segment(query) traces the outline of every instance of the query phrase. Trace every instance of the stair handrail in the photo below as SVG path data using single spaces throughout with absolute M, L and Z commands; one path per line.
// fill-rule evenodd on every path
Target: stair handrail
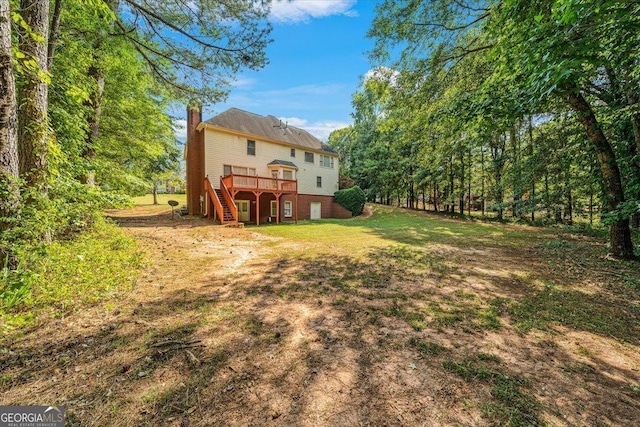
M 220 178 L 220 189 L 221 189 L 226 202 L 229 209 L 234 219 L 237 223 L 239 219 L 238 215 L 238 211 L 237 207 L 230 194 L 230 192 L 226 184 L 223 179 L 222 175 Z
M 204 185 L 205 189 L 208 193 L 212 201 L 218 217 L 220 219 L 220 223 L 224 225 L 224 211 L 221 203 L 219 199 L 217 194 L 213 188 L 207 176 L 204 180 Z M 207 207 L 207 216 L 209 216 L 209 207 Z

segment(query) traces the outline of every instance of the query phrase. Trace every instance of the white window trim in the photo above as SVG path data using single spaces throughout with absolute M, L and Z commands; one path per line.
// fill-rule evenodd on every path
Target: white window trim
M 270 203 L 270 216 L 272 217 L 276 217 L 277 215 L 277 204 L 276 200 L 271 200 Z
M 251 167 L 235 165 L 229 165 L 225 164 L 223 167 L 223 174 L 224 172 L 224 166 L 230 166 L 232 174 L 240 175 L 253 176 L 257 176 L 257 171 L 255 167 Z M 237 171 L 238 168 L 246 169 L 247 173 L 246 174 L 242 174 Z
M 334 161 L 335 161 L 334 157 L 325 155 L 320 155 L 320 167 L 326 168 L 329 169 L 334 169 L 335 164 Z M 329 166 L 327 166 L 324 164 L 325 159 L 329 159 Z
M 315 164 L 315 153 L 311 152 L 309 152 L 305 151 L 304 159 L 305 163 L 314 164 Z M 308 161 L 307 158 L 307 154 L 311 154 L 311 155 L 313 159 L 312 161 Z
M 291 218 L 293 215 L 293 202 L 291 201 L 284 201 L 284 216 L 287 218 Z M 288 211 L 288 215 L 287 213 Z

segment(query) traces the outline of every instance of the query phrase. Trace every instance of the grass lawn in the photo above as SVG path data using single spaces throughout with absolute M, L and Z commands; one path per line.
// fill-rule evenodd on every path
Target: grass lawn
M 133 293 L 44 323 L 21 340 L 4 343 L 0 350 L 1 383 L 5 405 L 34 400 L 66 404 L 69 425 L 133 426 L 178 425 L 388 426 L 632 426 L 640 419 L 640 278 L 638 263 L 609 261 L 604 238 L 572 233 L 566 230 L 490 223 L 375 205 L 369 217 L 240 228 L 216 226 L 206 219 L 148 215 L 150 207 L 142 199 L 136 208 L 111 214 L 125 232 L 137 240 L 147 258 Z
M 169 200 L 175 200 L 179 202 L 178 208 L 186 204 L 186 194 L 158 194 L 158 206 L 167 206 Z M 147 194 L 146 195 L 133 198 L 135 206 L 153 206 L 153 194 Z

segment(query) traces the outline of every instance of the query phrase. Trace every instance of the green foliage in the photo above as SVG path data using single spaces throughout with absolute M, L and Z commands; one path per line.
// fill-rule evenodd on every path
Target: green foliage
M 102 219 L 98 219 L 89 230 L 66 241 L 59 241 L 45 247 L 23 246 L 19 254 L 23 261 L 16 270 L 2 269 L 0 276 L 0 316 L 4 328 L 10 329 L 37 320 L 40 316 L 61 315 L 105 298 L 113 297 L 122 291 L 131 289 L 142 263 L 142 257 L 134 241 L 125 235 L 114 225 Z
M 347 189 L 340 190 L 335 193 L 335 198 L 336 202 L 348 210 L 351 211 L 353 216 L 357 216 L 362 214 L 366 200 L 366 197 L 364 192 L 359 186 L 355 186 Z
M 415 207 L 418 192 L 437 209 L 461 214 L 472 206 L 487 215 L 487 206 L 500 221 L 508 216 L 516 221 L 571 224 L 583 220 L 623 227 L 628 218 L 639 213 L 640 179 L 637 156 L 638 136 L 633 130 L 640 126 L 640 112 L 628 106 L 638 104 L 640 5 L 622 0 L 583 0 L 482 2 L 471 4 L 455 1 L 398 2 L 387 0 L 379 4 L 369 35 L 376 40 L 371 56 L 376 71 L 365 75 L 361 90 L 353 96 L 354 125 L 336 137 L 335 148 L 346 161 L 347 173 L 370 197 L 388 203 L 405 198 L 407 207 Z M 613 238 L 626 233 L 610 233 L 611 246 L 618 256 L 632 257 L 631 241 Z M 593 114 L 593 119 L 584 122 L 585 114 Z
M 538 415 L 540 405 L 534 397 L 525 390 L 528 384 L 524 378 L 506 373 L 495 366 L 500 364 L 501 360 L 495 355 L 483 353 L 479 353 L 459 361 L 448 359 L 443 362 L 444 369 L 469 381 L 479 381 L 491 383 L 491 400 L 482 406 L 483 415 L 491 420 L 493 425 L 517 427 L 518 426 L 541 426 L 545 425 Z
M 598 295 L 594 295 L 577 291 L 573 291 L 558 289 L 552 286 L 547 286 L 546 288 L 511 303 L 507 306 L 507 310 L 511 316 L 517 329 L 524 333 L 533 329 L 549 330 L 554 324 L 560 324 L 574 329 L 586 331 L 608 337 L 615 337 L 622 341 L 638 343 L 640 331 L 639 315 L 632 304 L 624 309 Z

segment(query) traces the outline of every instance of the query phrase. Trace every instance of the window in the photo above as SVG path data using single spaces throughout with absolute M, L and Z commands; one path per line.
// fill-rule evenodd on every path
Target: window
M 322 186 L 322 178 L 321 176 L 317 176 L 316 183 L 318 188 L 321 188 Z
M 283 170 L 283 179 L 289 180 L 293 180 L 293 171 L 289 170 Z
M 256 154 L 256 142 L 253 140 L 247 140 L 247 155 L 251 155 L 255 156 Z
M 292 217 L 292 201 L 284 201 L 284 216 L 287 217 Z
M 224 173 L 223 171 L 225 177 L 231 174 L 242 175 L 256 176 L 256 170 L 255 168 L 239 166 L 225 165 L 223 165 Z
M 295 158 L 296 156 L 296 150 L 292 148 L 291 150 L 290 148 L 290 156 Z
M 330 156 L 320 155 L 320 165 L 321 167 L 330 168 L 334 168 L 334 158 Z
M 310 163 L 314 163 L 314 153 L 310 152 L 305 152 L 305 162 Z
M 274 200 L 273 199 L 270 203 L 270 216 L 272 217 L 276 217 L 277 215 L 277 202 Z

